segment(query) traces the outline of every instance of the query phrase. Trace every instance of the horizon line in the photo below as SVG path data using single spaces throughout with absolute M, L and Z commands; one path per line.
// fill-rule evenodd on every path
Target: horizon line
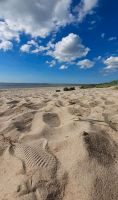
M 104 81 L 102 82 L 95 82 L 81 83 L 83 82 L 77 83 L 54 83 L 40 82 L 0 82 L 0 84 L 29 84 L 40 85 L 38 84 L 42 85 L 40 84 L 45 85 L 73 85 L 88 84 L 99 84 L 110 83 L 114 81 L 118 81 L 118 79 L 116 80 L 113 79 L 113 80 L 105 82 Z

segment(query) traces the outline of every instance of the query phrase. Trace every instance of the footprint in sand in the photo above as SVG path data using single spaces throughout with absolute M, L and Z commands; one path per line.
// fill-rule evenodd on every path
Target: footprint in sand
M 12 168 L 12 172 L 16 171 L 15 172 L 14 177 L 10 178 L 8 183 L 12 185 L 12 181 L 14 180 L 14 191 L 9 194 L 9 198 L 7 199 L 28 200 L 34 200 L 39 199 L 44 200 L 42 199 L 58 200 L 62 199 L 63 191 L 65 188 L 65 178 L 63 177 L 58 180 L 57 179 L 56 173 L 57 171 L 58 161 L 54 155 L 53 155 L 49 149 L 47 140 L 43 138 L 32 142 L 31 141 L 27 143 L 8 142 L 2 135 L 1 137 L 2 143 L 0 143 L 2 146 L 4 142 L 7 149 L 5 152 L 6 157 L 7 161 L 12 163 L 12 160 L 17 159 L 18 166 L 13 164 Z M 18 175 L 16 172 L 18 167 Z M 3 192 L 3 198 L 5 194 Z M 8 169 L 5 168 L 7 171 L 9 168 Z
M 37 112 L 33 111 L 32 112 L 28 112 L 20 115 L 12 119 L 8 125 L 8 126 L 5 127 L 0 133 L 3 134 L 8 134 L 6 133 L 10 134 L 10 132 L 15 131 L 17 131 L 21 133 L 23 132 L 27 132 L 30 131 L 32 123 L 33 117 L 34 119 L 34 114 Z
M 34 142 L 24 143 L 15 143 L 9 147 L 9 153 L 19 159 L 23 162 L 24 169 L 28 178 L 26 182 L 21 183 L 21 185 L 19 185 L 17 192 L 19 196 L 24 196 L 24 198 L 26 197 L 27 193 L 30 193 L 30 195 L 34 195 L 31 193 L 35 193 L 36 191 L 36 196 L 39 196 L 38 191 L 39 189 L 39 192 L 42 188 L 42 184 L 44 184 L 46 189 L 48 184 L 49 183 L 53 184 L 55 182 L 56 178 L 55 173 L 56 175 L 57 165 L 57 160 L 55 156 L 49 151 L 48 147 L 48 143 L 46 139 L 41 139 Z M 55 190 L 57 186 L 55 184 Z M 48 188 L 50 193 L 50 189 L 52 188 Z M 48 187 L 51 187 L 50 184 Z M 46 192 L 46 190 L 45 189 L 45 194 Z
M 117 145 L 108 134 L 103 132 L 95 133 L 96 132 L 90 133 L 84 132 L 83 134 L 85 145 L 85 146 L 87 149 L 90 160 L 90 163 L 94 162 L 94 180 L 92 184 L 91 194 L 91 198 L 89 199 L 102 200 L 114 200 L 118 199 L 118 173 L 116 169 L 117 165 L 116 167 L 117 152 L 118 148 Z
M 13 120 L 13 124 L 18 131 L 21 132 L 30 131 L 31 126 L 32 122 L 35 112 L 34 110 L 34 112 L 30 112 L 24 113 L 24 114 L 19 116 Z
M 105 167 L 109 166 L 114 164 L 116 156 L 117 145 L 116 144 L 114 141 L 112 141 L 108 134 L 104 133 L 90 133 L 84 132 L 83 135 L 86 147 L 90 157 L 91 158 L 95 159 L 97 162 Z
M 34 168 L 38 168 L 38 167 L 47 169 L 48 170 L 52 169 L 54 173 L 54 168 L 56 168 L 56 159 L 52 154 L 47 151 L 47 141 L 46 139 L 42 139 L 41 141 L 39 140 L 35 142 L 27 144 L 19 143 L 17 143 L 10 147 L 10 153 L 14 156 L 20 159 L 24 162 L 26 170 L 30 170 Z
M 51 127 L 59 127 L 61 123 L 59 118 L 58 114 L 54 113 L 44 113 L 43 116 L 43 121 Z

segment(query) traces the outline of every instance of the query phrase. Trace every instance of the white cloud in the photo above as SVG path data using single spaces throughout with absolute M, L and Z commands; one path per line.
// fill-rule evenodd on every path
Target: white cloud
M 38 47 L 38 45 L 36 41 L 35 40 L 31 40 L 27 42 L 27 44 L 32 45 Z
M 111 37 L 107 40 L 109 41 L 113 41 L 117 39 L 117 37 L 113 36 L 115 37 Z
M 32 53 L 36 54 L 44 50 L 41 48 L 43 47 L 39 48 L 40 47 L 36 48 L 30 51 L 30 53 Z
M 112 71 L 113 69 L 113 71 L 118 69 L 118 57 L 114 57 L 112 56 L 108 58 L 104 61 L 105 66 L 106 65 L 108 66 L 104 68 L 106 69 L 104 70 L 107 70 Z
M 75 59 L 83 57 L 87 55 L 90 49 L 86 47 L 83 45 L 81 40 L 79 36 L 75 34 L 71 33 L 67 36 L 62 38 L 62 40 L 56 43 L 55 46 L 54 50 L 53 51 L 49 51 L 48 54 L 49 54 L 59 61 L 62 62 L 67 62 L 77 60 Z
M 96 56 L 98 57 L 94 58 L 94 61 L 101 61 L 102 57 L 103 56 Z
M 97 6 L 98 2 L 98 0 L 81 0 L 80 4 L 78 5 L 79 19 L 80 22 L 83 21 L 83 20 L 86 16 L 87 14 L 91 14 L 92 10 Z
M 89 60 L 90 59 L 85 59 L 80 61 L 77 63 L 78 67 L 79 65 L 81 69 L 84 69 L 85 67 L 85 69 L 93 67 L 95 63 L 94 62 Z
M 108 41 L 113 41 L 117 39 L 117 37 L 115 36 L 111 37 L 110 38 L 109 36 Z M 104 33 L 102 33 L 101 36 L 102 39 L 104 39 L 106 34 Z
M 68 66 L 64 65 L 61 65 L 59 69 L 63 70 L 68 69 Z
M 20 48 L 21 51 L 27 53 L 35 53 L 33 54 L 45 51 L 49 49 L 49 47 L 45 46 L 47 47 L 39 45 L 38 42 L 34 41 L 36 40 L 30 40 L 32 41 L 28 41 L 25 45 L 24 43 Z
M 6 22 L 0 21 L 0 40 L 5 41 L 14 39 L 18 41 L 19 41 L 19 33 L 11 29 L 10 28 Z
M 57 27 L 64 26 L 68 23 L 70 23 L 73 21 L 73 17 L 70 10 L 71 0 L 21 0 L 3 0 L 5 1 L 0 1 L 0 18 L 4 20 L 7 25 L 8 30 L 9 34 L 12 32 L 18 34 L 16 33 L 23 32 L 29 34 L 34 37 L 41 36 L 39 37 L 44 37 L 48 34 L 53 30 L 57 29 Z
M 50 41 L 47 46 L 38 46 L 34 43 L 38 36 L 44 38 L 52 32 L 55 33 L 59 28 L 67 25 L 74 22 L 78 22 L 78 15 L 77 17 L 73 11 L 72 13 L 71 6 L 72 0 L 0 0 L 0 19 L 2 19 L 0 22 L 0 41 L 9 41 L 16 40 L 18 43 L 20 40 L 20 36 L 23 32 L 23 34 L 29 34 L 33 40 L 21 46 L 20 50 L 23 52 L 32 53 L 38 53 L 42 51 L 46 51 L 50 49 L 55 47 L 55 50 L 52 55 L 57 58 L 55 59 L 67 61 L 75 60 L 76 58 L 84 56 L 88 53 L 89 49 L 84 47 L 81 43 L 79 36 L 72 34 L 64 38 L 54 46 Z M 91 13 L 92 9 L 97 5 L 98 0 L 81 0 L 81 3 L 78 5 L 79 9 L 79 19 L 81 22 L 86 15 Z M 62 47 L 63 55 L 59 55 L 61 52 L 59 52 Z M 64 47 L 64 42 L 65 40 L 67 43 Z M 77 45 L 75 44 L 77 41 Z M 75 47 L 76 50 L 73 49 Z M 71 48 L 73 52 L 72 54 Z M 66 47 L 67 44 L 67 49 Z
M 48 49 L 54 49 L 55 46 L 53 42 L 52 44 L 52 41 L 49 41 L 47 45 Z
M 48 50 L 48 47 L 46 46 L 47 47 L 43 46 L 36 46 L 38 47 L 33 46 L 35 47 L 32 51 L 31 49 L 31 53 L 37 53 L 42 52 Z
M 0 50 L 7 51 L 7 50 L 11 50 L 13 47 L 13 46 L 12 42 L 8 41 L 1 41 L 0 44 Z
M 102 33 L 101 36 L 102 39 L 106 38 L 105 37 L 105 33 Z
M 46 60 L 47 65 L 48 63 L 50 67 L 54 67 L 56 64 L 56 60 L 52 60 L 51 62 L 47 61 Z
M 29 53 L 30 51 L 31 45 L 27 44 L 23 44 L 25 45 L 22 45 L 20 49 L 22 52 Z
M 11 41 L 14 39 L 15 40 L 18 42 L 19 42 L 19 33 L 9 28 L 8 24 L 6 22 L 2 21 L 0 21 L 0 50 L 6 51 L 12 49 L 13 47 L 13 45 Z

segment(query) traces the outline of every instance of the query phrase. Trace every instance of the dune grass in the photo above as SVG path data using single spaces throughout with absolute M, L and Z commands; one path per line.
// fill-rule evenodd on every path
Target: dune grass
M 116 89 L 118 89 L 118 80 L 117 80 L 107 83 L 93 84 L 84 84 L 80 86 L 81 89 L 85 89 L 94 88 L 106 88 L 114 86 L 116 86 Z

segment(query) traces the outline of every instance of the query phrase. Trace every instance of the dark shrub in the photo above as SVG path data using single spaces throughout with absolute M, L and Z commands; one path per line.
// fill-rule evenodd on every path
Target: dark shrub
M 75 87 L 66 88 L 68 87 L 66 87 L 62 90 L 66 91 L 70 91 L 75 90 Z
M 69 88 L 66 87 L 62 90 L 66 91 L 69 91 Z
M 72 91 L 70 90 L 75 90 L 75 87 L 70 87 L 69 90 Z

